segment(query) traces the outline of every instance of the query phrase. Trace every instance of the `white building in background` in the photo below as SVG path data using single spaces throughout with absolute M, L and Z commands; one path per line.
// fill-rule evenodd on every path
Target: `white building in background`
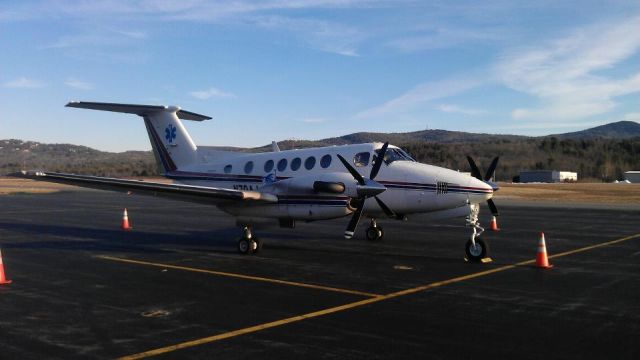
M 640 183 L 640 171 L 628 171 L 623 175 L 625 175 L 625 179 L 631 182 L 632 183 Z
M 578 178 L 578 176 L 576 172 L 559 171 L 559 181 L 562 182 L 577 182 Z
M 572 172 L 552 170 L 528 170 L 520 172 L 520 183 L 541 182 L 545 183 L 568 182 L 577 182 L 578 177 L 576 172 Z

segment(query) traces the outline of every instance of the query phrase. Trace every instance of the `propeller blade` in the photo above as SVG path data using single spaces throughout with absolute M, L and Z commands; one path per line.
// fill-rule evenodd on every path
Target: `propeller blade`
M 353 204 L 358 206 L 357 208 L 353 214 L 349 223 L 345 231 L 344 235 L 346 239 L 351 239 L 354 235 L 357 226 L 361 217 L 363 211 L 364 205 L 364 199 L 357 199 L 358 203 L 359 204 Z
M 379 149 L 378 155 L 374 164 L 373 165 L 369 178 L 373 180 L 377 175 L 382 164 L 389 144 L 389 142 L 385 142 L 380 150 Z
M 381 200 L 376 196 L 374 197 L 379 206 L 380 206 L 387 216 L 392 218 L 396 218 L 396 214 Z
M 339 154 L 337 154 L 337 156 L 342 163 L 354 178 L 360 185 L 365 185 L 365 181 L 363 177 Z
M 493 201 L 493 199 L 488 199 L 487 202 L 488 205 L 492 214 L 492 215 L 497 216 L 499 215 L 498 209 Z
M 478 168 L 473 159 L 469 156 L 467 156 L 467 159 L 469 163 L 471 170 L 471 175 L 476 178 L 483 181 L 482 176 Z
M 498 163 L 499 157 L 495 157 L 487 170 L 484 179 L 484 181 L 489 181 L 493 177 Z

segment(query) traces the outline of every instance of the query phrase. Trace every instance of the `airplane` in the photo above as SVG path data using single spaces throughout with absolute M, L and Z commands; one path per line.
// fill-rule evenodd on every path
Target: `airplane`
M 484 231 L 478 220 L 480 203 L 487 202 L 493 216 L 499 214 L 492 198 L 498 186 L 491 180 L 498 162 L 498 156 L 493 160 L 484 177 L 471 157 L 466 156 L 471 168 L 471 175 L 448 169 L 418 162 L 398 146 L 380 142 L 281 151 L 275 141 L 270 152 L 248 153 L 222 150 L 208 146 L 196 146 L 181 120 L 204 121 L 212 118 L 173 106 L 143 105 L 91 102 L 69 102 L 66 107 L 134 114 L 143 118 L 159 169 L 166 178 L 173 180 L 171 184 L 154 182 L 41 171 L 23 171 L 11 175 L 36 180 L 69 184 L 84 187 L 138 194 L 165 197 L 215 206 L 236 218 L 236 222 L 242 230 L 236 247 L 241 254 L 254 254 L 262 250 L 262 241 L 253 234 L 253 226 L 268 221 L 278 222 L 281 227 L 294 228 L 296 221 L 319 221 L 351 216 L 343 237 L 352 239 L 362 216 L 370 218 L 370 223 L 365 232 L 366 239 L 374 242 L 383 238 L 385 232 L 376 220 L 382 217 L 405 221 L 411 214 L 421 214 L 421 220 L 435 220 L 466 216 L 466 225 L 472 229 L 464 250 L 469 261 L 480 261 L 488 257 L 489 250 L 486 242 L 480 237 Z

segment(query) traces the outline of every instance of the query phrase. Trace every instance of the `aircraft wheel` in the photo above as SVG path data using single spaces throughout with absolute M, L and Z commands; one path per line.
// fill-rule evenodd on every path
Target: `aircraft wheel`
M 465 251 L 468 261 L 478 262 L 487 257 L 489 252 L 488 244 L 483 240 L 479 238 L 475 238 L 475 247 L 469 239 L 465 246 Z
M 378 241 L 382 239 L 384 235 L 384 233 L 382 227 L 378 226 L 371 226 L 367 228 L 366 233 L 366 239 L 369 241 Z
M 252 243 L 256 243 L 255 242 L 249 239 L 245 238 L 242 238 L 238 240 L 238 251 L 243 254 L 249 254 L 253 251 L 250 250 L 253 248 Z
M 261 251 L 262 250 L 263 242 L 258 238 L 252 238 L 250 242 L 251 248 L 251 252 L 253 253 L 257 253 Z

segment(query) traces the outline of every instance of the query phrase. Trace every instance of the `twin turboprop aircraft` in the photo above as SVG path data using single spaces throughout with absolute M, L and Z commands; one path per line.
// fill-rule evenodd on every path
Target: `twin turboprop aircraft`
M 240 253 L 249 254 L 261 251 L 262 241 L 252 233 L 252 225 L 269 220 L 278 221 L 282 227 L 294 228 L 296 221 L 311 221 L 333 219 L 352 215 L 344 234 L 347 239 L 352 238 L 362 215 L 370 218 L 370 224 L 365 233 L 367 240 L 376 241 L 384 236 L 383 228 L 376 221 L 380 216 L 403 221 L 412 214 L 422 214 L 421 219 L 439 219 L 466 216 L 466 223 L 472 230 L 465 247 L 467 259 L 478 261 L 488 256 L 488 246 L 480 237 L 484 230 L 478 222 L 479 203 L 487 201 L 492 213 L 497 216 L 497 209 L 491 199 L 498 187 L 490 180 L 497 165 L 498 157 L 493 160 L 484 178 L 470 156 L 471 176 L 448 169 L 417 162 L 401 149 L 388 143 L 372 143 L 281 151 L 274 141 L 272 152 L 250 153 L 223 151 L 212 147 L 196 146 L 180 120 L 204 121 L 212 118 L 175 107 L 88 102 L 69 102 L 68 107 L 127 113 L 141 116 L 144 120 L 156 159 L 165 177 L 174 180 L 171 184 L 39 171 L 33 172 L 24 171 L 16 175 L 37 180 L 64 183 L 85 187 L 165 197 L 217 206 L 221 210 L 235 217 L 242 228 L 242 235 L 237 244 Z

